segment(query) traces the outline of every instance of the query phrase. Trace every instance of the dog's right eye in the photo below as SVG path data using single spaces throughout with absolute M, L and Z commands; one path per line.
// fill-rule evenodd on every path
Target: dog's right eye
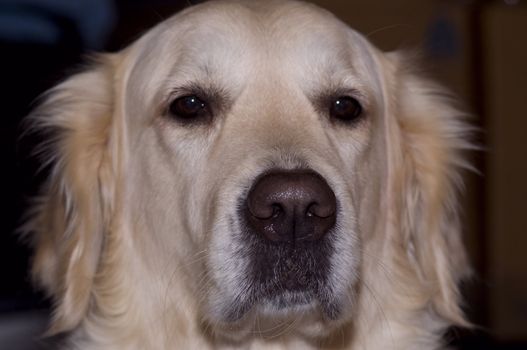
M 205 121 L 210 115 L 210 111 L 208 105 L 201 99 L 195 95 L 189 95 L 180 97 L 171 102 L 169 106 L 169 113 L 171 117 L 184 122 L 189 122 Z

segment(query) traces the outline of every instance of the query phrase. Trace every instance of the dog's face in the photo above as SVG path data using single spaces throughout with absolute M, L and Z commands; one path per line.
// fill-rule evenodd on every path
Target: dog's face
M 461 163 L 458 150 L 468 145 L 460 138 L 463 127 L 456 118 L 459 114 L 445 102 L 439 89 L 400 69 L 399 55 L 386 56 L 330 14 L 310 5 L 294 2 L 247 3 L 215 1 L 189 9 L 156 27 L 126 50 L 103 61 L 98 68 L 61 85 L 41 113 L 55 115 L 51 127 L 62 132 L 52 152 L 59 153 L 44 204 L 36 221 L 54 234 L 38 234 L 35 273 L 57 301 L 57 330 L 73 329 L 88 314 L 99 320 L 111 317 L 112 301 L 134 300 L 150 311 L 164 314 L 163 320 L 181 317 L 201 325 L 204 332 L 241 339 L 257 328 L 259 333 L 297 332 L 302 335 L 327 335 L 339 327 L 360 320 L 374 323 L 379 314 L 388 320 L 407 298 L 409 310 L 433 308 L 440 317 L 462 323 L 457 303 L 457 280 L 462 276 L 450 267 L 464 263 L 455 210 L 456 166 Z M 134 303 L 134 317 L 140 318 L 142 308 Z M 66 243 L 59 241 L 64 232 L 74 238 Z M 72 308 L 71 301 L 81 302 L 83 307 Z M 125 289 L 136 282 L 139 288 Z
M 140 47 L 125 93 L 125 113 L 131 120 L 131 174 L 137 174 L 130 182 L 132 202 L 149 205 L 140 216 L 152 226 L 151 238 L 170 251 L 182 246 L 205 257 L 192 268 L 200 278 L 193 282 L 203 301 L 201 313 L 213 324 L 239 322 L 249 326 L 246 317 L 273 318 L 279 316 L 302 317 L 319 323 L 350 318 L 361 261 L 362 229 L 371 227 L 372 214 L 379 209 L 378 192 L 382 186 L 378 171 L 371 170 L 384 162 L 372 141 L 382 133 L 379 111 L 384 107 L 379 70 L 376 66 L 373 50 L 365 40 L 328 14 L 312 8 L 290 3 L 275 7 L 263 14 L 238 5 L 227 6 L 229 14 L 220 13 L 212 6 L 206 12 L 196 8 L 170 21 L 153 35 L 161 39 Z M 320 23 L 316 27 L 303 30 L 306 22 Z

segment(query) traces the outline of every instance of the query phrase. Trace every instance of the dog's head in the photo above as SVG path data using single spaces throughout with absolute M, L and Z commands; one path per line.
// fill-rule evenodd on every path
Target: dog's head
M 216 1 L 192 7 L 155 27 L 125 51 L 101 57 L 92 69 L 77 75 L 55 88 L 36 114 L 40 126 L 51 130 L 55 138 L 47 154 L 54 166 L 34 223 L 36 252 L 34 274 L 56 300 L 55 331 L 71 330 L 81 322 L 95 324 L 127 315 L 129 324 L 147 314 L 162 314 L 164 319 L 184 319 L 216 335 L 255 336 L 251 331 L 271 332 L 285 325 L 292 333 L 326 335 L 347 323 L 373 323 L 378 318 L 426 313 L 439 324 L 462 323 L 457 286 L 465 265 L 456 206 L 456 186 L 460 184 L 458 168 L 464 164 L 459 152 L 468 145 L 462 138 L 466 129 L 442 89 L 410 72 L 402 54 L 384 54 L 330 14 L 314 6 L 296 2 L 254 2 Z

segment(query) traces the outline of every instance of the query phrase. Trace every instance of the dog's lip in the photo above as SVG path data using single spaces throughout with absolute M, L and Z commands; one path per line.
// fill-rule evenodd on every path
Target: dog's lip
M 313 312 L 319 313 L 323 318 L 329 321 L 338 321 L 342 315 L 342 312 L 339 301 L 331 299 L 320 297 L 319 294 L 327 294 L 327 292 L 320 291 L 316 293 L 305 291 L 294 291 L 282 290 L 275 294 L 256 297 L 254 295 L 242 301 L 238 300 L 232 302 L 229 307 L 225 307 L 222 319 L 225 324 L 234 324 L 243 321 L 250 314 L 263 312 L 268 316 L 274 315 L 279 316 L 285 313 L 299 313 L 305 315 L 306 313 Z
M 274 305 L 277 309 L 287 308 L 293 306 L 310 304 L 317 299 L 313 294 L 306 291 L 293 291 L 285 290 L 275 294 L 266 296 L 261 299 L 265 303 L 270 303 Z
M 324 301 L 317 295 L 307 292 L 287 292 L 287 291 L 276 295 L 276 296 L 264 298 L 264 303 L 268 303 L 278 313 L 290 310 L 300 310 L 304 312 L 308 309 L 319 310 L 324 317 L 330 320 L 336 320 L 340 318 L 341 314 L 341 309 L 338 302 L 335 300 L 328 300 Z
M 277 309 L 275 299 L 263 298 L 252 304 L 246 302 L 244 306 L 238 303 L 236 308 L 229 310 L 224 309 L 225 313 L 219 318 L 206 318 L 203 323 L 214 330 L 214 334 L 221 339 L 225 339 L 229 341 L 241 341 L 247 337 L 255 334 L 266 335 L 276 337 L 282 334 L 282 326 L 287 325 L 288 332 L 292 332 L 308 338 L 313 336 L 313 327 L 317 328 L 317 336 L 324 336 L 333 331 L 335 327 L 341 324 L 342 319 L 336 316 L 342 314 L 331 311 L 331 305 L 322 305 L 320 301 L 315 298 L 294 304 L 289 304 Z M 257 324 L 257 329 L 253 328 Z

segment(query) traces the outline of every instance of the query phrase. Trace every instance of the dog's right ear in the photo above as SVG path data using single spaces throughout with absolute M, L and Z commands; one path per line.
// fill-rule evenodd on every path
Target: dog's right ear
M 35 280 L 47 292 L 54 302 L 54 316 L 50 330 L 51 334 L 70 330 L 76 327 L 86 313 L 91 297 L 93 280 L 96 273 L 106 233 L 109 228 L 115 189 L 116 156 L 119 141 L 114 122 L 114 109 L 116 77 L 115 71 L 116 61 L 113 56 L 104 56 L 97 60 L 93 67 L 70 78 L 47 93 L 42 104 L 30 116 L 31 126 L 46 137 L 41 153 L 45 164 L 50 166 L 50 176 L 34 208 L 26 230 L 34 247 L 32 273 Z

